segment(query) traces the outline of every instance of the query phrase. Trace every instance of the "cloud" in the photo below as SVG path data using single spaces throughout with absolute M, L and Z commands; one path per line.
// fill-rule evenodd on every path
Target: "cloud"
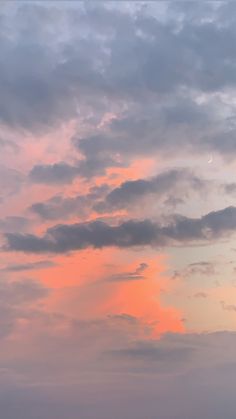
M 221 306 L 223 310 L 231 312 L 236 312 L 236 305 L 231 304 L 227 304 L 223 301 L 221 301 Z
M 192 274 L 203 275 L 214 275 L 216 272 L 215 267 L 216 263 L 214 263 L 206 261 L 201 261 L 203 262 L 197 262 L 189 264 L 187 268 L 188 273 L 192 275 Z
M 143 274 L 148 267 L 148 264 L 147 264 L 143 262 L 132 272 L 123 272 L 111 275 L 110 276 L 105 278 L 105 281 L 112 282 L 119 282 L 134 281 L 141 280 L 145 279 L 145 275 L 143 275 Z
M 98 187 L 91 187 L 88 194 L 71 197 L 55 196 L 44 202 L 37 202 L 32 205 L 29 210 L 40 216 L 43 220 L 54 220 L 62 218 L 69 217 L 76 215 L 81 218 L 85 217 L 91 210 L 94 203 L 96 201 L 106 194 L 109 189 L 108 185 L 102 185 Z
M 56 164 L 46 165 L 37 165 L 33 167 L 29 174 L 29 178 L 32 182 L 36 183 L 55 184 L 59 184 L 70 183 L 78 176 L 79 172 L 77 167 L 68 164 L 64 162 L 54 163 Z
M 189 190 L 202 191 L 207 187 L 207 182 L 205 182 L 186 169 L 172 169 L 149 179 L 140 179 L 124 182 L 118 187 L 109 192 L 104 201 L 100 201 L 93 206 L 99 212 L 106 212 L 107 210 L 125 208 L 133 204 L 138 203 L 140 204 L 141 199 L 153 195 L 155 199 L 159 199 L 163 197 L 168 197 L 171 193 L 171 203 L 175 197 L 176 201 L 179 194 L 182 203 L 183 197 L 187 198 Z
M 163 20 L 157 8 L 155 14 L 149 5 L 142 14 L 136 4 L 130 11 L 100 4 L 73 7 L 64 4 L 57 7 L 52 6 L 24 4 L 16 7 L 14 11 L 7 5 L 1 15 L 2 25 L 5 29 L 0 31 L 0 44 L 2 53 L 0 85 L 2 93 L 0 107 L 1 121 L 9 126 L 23 128 L 29 130 L 48 129 L 69 120 L 80 118 L 84 120 L 88 111 L 99 119 L 111 106 L 122 109 L 125 102 L 128 108 L 143 102 L 145 107 L 151 102 L 160 104 L 160 117 L 169 125 L 170 121 L 178 125 L 187 123 L 192 126 L 207 123 L 206 106 L 195 99 L 203 92 L 207 95 L 229 88 L 233 88 L 236 82 L 234 56 L 235 25 L 232 21 L 232 13 L 221 4 L 217 14 L 214 6 L 208 8 L 208 20 L 196 19 L 200 11 L 191 14 L 187 8 L 181 5 L 178 11 L 167 7 L 170 18 Z M 140 120 L 139 124 L 141 136 L 151 130 L 149 122 L 153 125 L 158 118 L 155 108 L 148 121 Z M 234 149 L 233 135 L 232 131 L 231 140 L 220 141 L 221 134 L 215 141 L 218 150 Z M 95 158 L 91 161 L 86 159 L 84 171 L 94 169 L 95 163 L 101 165 L 108 164 Z M 168 142 L 158 133 L 156 140 L 156 151 L 161 144 L 168 147 Z M 123 118 L 119 123 L 129 131 L 132 122 Z M 143 141 L 143 150 L 148 149 L 150 153 L 153 139 Z M 136 150 L 141 146 L 141 141 L 136 138 Z M 173 137 L 170 143 L 178 148 L 177 142 Z M 195 145 L 205 147 L 203 140 Z M 120 147 L 125 146 L 125 141 L 121 140 Z M 169 95 L 172 104 L 167 104 Z M 126 147 L 132 148 L 132 143 Z M 214 147 L 214 142 L 210 146 Z
M 224 269 L 231 275 L 228 259 L 219 259 L 219 254 L 226 253 L 236 229 L 236 207 L 230 206 L 236 191 L 234 182 L 228 183 L 233 164 L 215 171 L 218 161 L 235 158 L 236 146 L 235 90 L 236 84 L 236 5 L 232 3 L 171 2 L 33 2 L 4 2 L 0 12 L 0 147 L 4 164 L 0 167 L 1 232 L 5 241 L 1 250 L 0 313 L 0 403 L 2 418 L 99 419 L 180 419 L 184 418 L 235 419 L 235 395 L 236 373 L 235 356 L 236 334 L 232 332 L 210 333 L 153 334 L 166 330 L 195 330 L 206 325 L 204 312 L 198 317 L 197 308 L 208 302 L 204 289 L 196 287 L 195 280 L 211 280 L 222 269 L 221 291 L 229 292 Z M 231 302 L 223 301 L 210 305 L 214 312 L 207 321 L 215 330 L 219 324 L 232 328 L 236 307 Z M 173 283 L 163 270 L 170 255 L 176 275 L 193 275 L 194 282 Z M 204 172 L 219 181 L 219 191 L 212 190 L 217 181 L 206 181 L 201 177 Z M 28 272 L 36 275 L 42 283 L 19 277 Z M 50 270 L 56 265 L 47 254 L 58 255 L 60 266 Z M 202 246 L 204 258 L 199 259 L 199 249 L 192 246 Z M 198 171 L 181 168 L 183 162 Z M 53 290 L 44 287 L 45 283 L 53 283 Z M 211 154 L 214 161 L 212 165 L 206 164 Z M 158 298 L 164 289 L 165 302 Z M 73 251 L 81 251 L 80 255 L 67 255 Z M 24 217 L 26 208 L 32 220 Z M 17 252 L 26 252 L 22 259 Z
M 1 271 L 12 272 L 18 272 L 36 270 L 45 269 L 56 266 L 55 262 L 53 262 L 49 260 L 39 260 L 41 261 L 31 262 L 33 263 L 16 264 L 12 264 L 8 265 L 1 269 Z
M 30 234 L 6 234 L 7 243 L 6 250 L 39 253 L 63 253 L 75 250 L 80 250 L 88 247 L 101 248 L 111 246 L 123 248 L 138 246 L 152 246 L 159 247 L 198 242 L 203 242 L 227 236 L 233 234 L 236 229 L 236 207 L 228 207 L 218 211 L 208 213 L 200 218 L 189 218 L 181 216 L 175 216 L 169 224 L 161 226 L 157 223 L 147 219 L 142 221 L 132 220 L 125 221 L 121 224 L 116 226 L 112 226 L 101 221 L 97 221 L 67 225 L 57 225 L 48 229 L 45 235 L 40 237 Z
M 214 148 L 214 143 L 208 143 L 212 137 L 208 138 L 211 131 L 215 134 L 214 127 L 219 136 L 219 130 L 223 129 L 216 117 L 216 105 L 211 103 L 198 105 L 197 98 L 184 98 L 172 96 L 168 99 L 164 99 L 157 103 L 152 96 L 147 104 L 145 100 L 136 104 L 132 104 L 123 112 L 117 112 L 113 118 L 103 127 L 99 129 L 93 130 L 91 134 L 83 137 L 79 133 L 74 135 L 72 139 L 72 143 L 77 150 L 89 161 L 94 158 L 104 160 L 105 156 L 108 164 L 110 158 L 111 162 L 116 159 L 117 154 L 121 156 L 123 164 L 133 158 L 148 156 L 152 156 L 155 151 L 158 155 L 171 156 L 185 152 L 196 151 L 196 147 L 201 147 L 201 150 L 208 150 Z
M 77 215 L 81 218 L 86 216 L 87 213 L 93 209 L 100 213 L 125 208 L 140 203 L 140 199 L 147 199 L 152 196 L 160 202 L 164 200 L 165 207 L 168 205 L 172 207 L 188 198 L 190 192 L 195 191 L 204 192 L 208 187 L 208 182 L 201 179 L 195 175 L 190 170 L 184 169 L 172 169 L 149 179 L 141 179 L 123 182 L 120 186 L 111 190 L 109 186 L 104 184 L 98 187 L 92 187 L 87 194 L 70 197 L 55 196 L 44 202 L 36 202 L 28 209 L 46 220 L 52 220 Z M 57 172 L 56 181 L 63 183 L 64 179 L 59 177 Z M 46 176 L 41 180 L 46 183 Z M 51 180 L 51 172 L 47 178 Z

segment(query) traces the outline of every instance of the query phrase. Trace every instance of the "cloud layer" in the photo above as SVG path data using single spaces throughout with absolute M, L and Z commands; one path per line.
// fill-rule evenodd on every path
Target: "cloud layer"
M 0 13 L 0 272 L 0 403 L 2 419 L 158 419 L 223 419 L 235 419 L 235 281 L 236 185 L 235 180 L 236 134 L 236 62 L 235 58 L 236 26 L 235 2 L 43 2 L 23 2 L 3 2 Z

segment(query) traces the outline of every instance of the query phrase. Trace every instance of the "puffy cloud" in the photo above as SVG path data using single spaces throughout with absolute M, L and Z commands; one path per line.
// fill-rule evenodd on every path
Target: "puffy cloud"
M 103 185 L 91 188 L 87 194 L 70 197 L 55 196 L 44 202 L 36 202 L 29 209 L 38 215 L 43 219 L 50 220 L 58 219 L 75 215 L 82 218 L 93 209 L 100 213 L 126 208 L 140 203 L 140 200 L 151 198 L 157 199 L 167 207 L 174 207 L 188 198 L 190 193 L 201 192 L 208 190 L 210 182 L 201 179 L 189 170 L 185 169 L 174 169 L 164 172 L 152 178 L 132 180 L 124 182 L 118 187 L 112 189 L 107 185 Z M 62 176 L 60 177 L 55 175 L 55 181 L 62 183 L 67 180 Z M 43 180 L 41 175 L 41 180 L 46 181 L 46 175 Z M 47 179 L 51 178 L 51 174 L 49 174 Z
M 180 11 L 171 13 L 171 18 L 163 20 L 157 9 L 154 15 L 147 6 L 145 13 L 140 13 L 136 5 L 131 12 L 103 4 L 73 8 L 65 5 L 58 7 L 48 7 L 42 4 L 35 6 L 23 4 L 9 11 L 6 6 L 6 12 L 1 14 L 4 29 L 0 33 L 0 42 L 2 54 L 0 83 L 2 94 L 2 100 L 0 104 L 1 119 L 5 124 L 33 130 L 44 127 L 48 129 L 51 125 L 85 115 L 85 110 L 92 109 L 98 113 L 101 108 L 105 111 L 116 102 L 119 109 L 123 103 L 150 103 L 150 99 L 154 96 L 154 103 L 161 103 L 162 114 L 167 123 L 187 123 L 194 125 L 196 120 L 206 123 L 205 106 L 192 99 L 193 92 L 206 93 L 217 92 L 226 88 L 236 86 L 234 54 L 235 26 L 232 21 L 232 14 L 222 6 L 223 13 L 215 13 L 215 7 L 208 7 L 208 20 L 190 18 L 188 9 L 179 5 Z M 234 147 L 233 141 L 222 142 L 216 139 L 216 146 L 221 149 Z M 172 97 L 172 105 L 165 106 L 166 94 Z M 145 128 L 141 120 L 138 126 Z M 155 111 L 152 120 L 156 120 Z
M 154 196 L 156 199 L 167 198 L 171 195 L 171 203 L 173 203 L 173 199 L 179 198 L 182 202 L 183 198 L 187 198 L 190 191 L 203 191 L 207 186 L 207 182 L 205 182 L 195 175 L 190 171 L 186 169 L 172 169 L 149 179 L 139 179 L 131 181 L 127 181 L 123 183 L 118 187 L 109 192 L 104 201 L 99 202 L 94 205 L 94 208 L 100 212 L 106 211 L 110 209 L 114 209 L 125 208 L 136 203 L 140 203 L 140 200 L 149 196 Z
M 48 229 L 45 235 L 40 237 L 30 234 L 6 234 L 7 244 L 5 249 L 9 250 L 38 253 L 61 253 L 83 249 L 88 247 L 101 248 L 109 246 L 115 246 L 123 248 L 138 246 L 156 246 L 158 247 L 174 245 L 178 243 L 203 242 L 207 240 L 216 239 L 234 233 L 236 229 L 236 207 L 227 207 L 225 209 L 209 213 L 199 218 L 189 218 L 181 216 L 177 216 L 167 225 L 161 225 L 150 220 L 129 220 L 115 226 L 109 225 L 101 221 L 97 221 L 67 225 L 57 225 Z
M 54 184 L 58 184 L 71 183 L 78 174 L 78 168 L 74 166 L 68 164 L 64 162 L 59 162 L 61 163 L 57 163 L 50 165 L 37 165 L 33 167 L 29 174 L 29 179 L 34 182 L 37 183 Z
M 54 196 L 48 200 L 44 202 L 37 202 L 33 204 L 29 209 L 38 215 L 43 219 L 48 220 L 54 220 L 71 216 L 76 215 L 82 218 L 86 216 L 96 201 L 106 194 L 109 189 L 108 185 L 102 185 L 98 187 L 91 187 L 88 193 L 84 195 L 80 195 L 72 197 Z

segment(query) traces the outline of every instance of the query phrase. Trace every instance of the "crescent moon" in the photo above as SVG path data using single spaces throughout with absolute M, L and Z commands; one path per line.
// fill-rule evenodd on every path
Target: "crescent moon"
M 211 164 L 213 161 L 213 157 L 211 155 L 209 161 L 208 159 L 208 164 Z

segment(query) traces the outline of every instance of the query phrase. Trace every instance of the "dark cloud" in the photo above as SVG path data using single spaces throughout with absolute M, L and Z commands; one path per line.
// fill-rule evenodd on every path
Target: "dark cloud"
M 187 268 L 188 273 L 192 275 L 194 274 L 201 275 L 212 275 L 216 274 L 216 263 L 209 262 L 205 261 L 201 261 L 203 262 L 198 262 L 189 264 Z
M 124 165 L 134 158 L 159 155 L 169 158 L 182 157 L 189 154 L 200 155 L 204 153 L 215 153 L 220 154 L 227 158 L 232 158 L 235 152 L 235 121 L 230 122 L 217 114 L 222 112 L 233 113 L 234 109 L 229 106 L 227 110 L 222 103 L 213 104 L 211 99 L 205 104 L 197 105 L 197 99 L 185 100 L 180 113 L 179 107 L 181 102 L 181 98 L 176 99 L 176 104 L 171 97 L 168 105 L 158 104 L 150 99 L 149 104 L 141 102 L 137 105 L 130 106 L 125 112 L 121 112 L 102 129 L 99 129 L 91 135 L 83 137 L 78 134 L 73 137 L 72 142 L 75 147 L 89 162 L 95 154 L 97 158 L 102 159 L 106 156 L 104 168 L 112 166 L 112 161 L 116 161 L 117 155 Z M 197 108 L 201 108 L 202 116 L 200 112 Z
M 29 234 L 6 234 L 7 243 L 6 248 L 7 250 L 37 253 L 61 253 L 83 249 L 88 247 L 101 248 L 109 246 L 114 246 L 122 248 L 137 246 L 155 246 L 159 247 L 198 242 L 203 242 L 227 236 L 234 233 L 236 229 L 236 207 L 227 207 L 225 209 L 209 213 L 199 218 L 189 218 L 181 216 L 175 216 L 171 222 L 167 225 L 161 225 L 150 220 L 136 221 L 138 220 L 131 220 L 125 221 L 119 225 L 113 226 L 107 224 L 101 221 L 97 221 L 67 225 L 57 225 L 48 229 L 45 235 L 41 237 Z
M 100 248 L 108 246 L 114 246 L 123 247 L 147 245 L 157 241 L 157 228 L 150 220 L 140 221 L 134 221 L 130 220 L 118 226 L 112 226 L 100 221 L 96 221 L 89 223 L 81 223 L 69 225 L 58 225 L 48 230 L 46 235 L 41 238 L 33 235 L 11 234 L 6 235 L 8 242 L 8 248 L 14 250 L 41 253 L 54 252 L 58 253 L 81 249 L 92 246 L 96 248 Z
M 181 125 L 186 123 L 193 128 L 207 125 L 206 106 L 194 99 L 203 92 L 209 94 L 236 86 L 234 49 L 236 34 L 232 13 L 221 4 L 217 13 L 214 6 L 207 5 L 207 19 L 199 18 L 201 12 L 205 18 L 205 12 L 200 8 L 192 13 L 181 1 L 177 9 L 168 8 L 169 19 L 163 19 L 158 10 L 154 13 L 148 5 L 141 13 L 137 5 L 131 10 L 115 7 L 109 7 L 105 4 L 80 5 L 76 8 L 63 4 L 58 7 L 39 4 L 20 4 L 14 10 L 9 6 L 5 6 L 7 11 L 1 13 L 2 28 L 0 32 L 1 60 L 0 86 L 1 90 L 0 115 L 2 122 L 10 126 L 33 130 L 43 127 L 47 128 L 77 117 L 84 119 L 87 113 L 101 115 L 115 105 L 121 110 L 125 102 L 128 108 L 134 104 L 160 104 L 159 117 L 155 107 L 149 118 L 140 120 L 136 114 L 135 129 L 132 119 L 121 119 L 120 124 L 128 130 L 140 129 L 141 142 L 137 137 L 129 145 L 125 139 L 120 141 L 119 150 L 123 147 L 139 150 L 142 142 L 144 151 L 151 153 L 151 149 L 156 141 L 156 149 L 170 145 L 178 147 L 181 141 L 174 138 L 168 141 L 164 138 L 162 130 L 156 131 L 156 138 L 143 139 L 151 129 L 160 118 L 167 124 Z M 84 175 L 95 170 L 94 166 L 98 165 L 101 171 L 113 158 L 107 152 L 105 160 L 98 159 L 91 155 L 83 164 Z M 234 132 L 230 132 L 226 141 L 221 141 L 221 134 L 207 145 L 215 147 L 223 152 L 234 150 Z M 203 146 L 208 142 L 205 137 L 196 147 Z M 222 132 L 226 139 L 227 131 Z M 116 130 L 114 122 L 112 129 Z M 104 141 L 109 146 L 109 140 Z
M 218 268 L 219 266 L 218 260 L 217 260 L 213 262 L 211 261 L 203 261 L 191 263 L 189 264 L 184 268 L 180 270 L 175 270 L 172 276 L 172 279 L 178 279 L 182 278 L 186 279 L 190 279 L 194 276 L 204 277 L 202 276 L 204 276 L 208 278 L 214 277 L 219 274 Z M 197 297 L 202 297 L 204 296 L 202 292 L 200 292 L 194 295 Z
M 11 272 L 18 272 L 36 270 L 45 269 L 56 266 L 57 265 L 53 262 L 49 260 L 43 260 L 35 262 L 20 264 L 12 264 L 8 265 L 1 269 L 2 271 Z
M 29 209 L 38 215 L 43 219 L 54 220 L 75 215 L 81 218 L 85 217 L 89 210 L 94 209 L 98 212 L 101 213 L 118 209 L 125 208 L 131 205 L 140 204 L 140 200 L 152 195 L 155 199 L 159 199 L 159 203 L 164 201 L 165 206 L 174 207 L 188 198 L 190 192 L 204 192 L 208 187 L 209 182 L 204 181 L 195 175 L 189 170 L 185 169 L 172 169 L 149 179 L 140 179 L 132 181 L 127 181 L 123 183 L 118 187 L 110 191 L 108 185 L 103 185 L 96 189 L 92 188 L 87 194 L 69 198 L 65 198 L 61 196 L 55 196 L 44 202 L 39 202 L 32 205 Z M 63 182 L 63 178 L 56 177 L 57 182 Z M 44 180 L 46 184 L 46 176 L 44 176 Z
M 123 272 L 115 274 L 112 275 L 106 278 L 105 277 L 105 281 L 112 282 L 119 282 L 134 281 L 141 280 L 145 279 L 144 271 L 148 268 L 148 264 L 144 263 L 140 263 L 140 265 L 132 272 Z
M 130 205 L 138 202 L 140 205 L 140 199 L 144 198 L 149 195 L 154 195 L 156 199 L 169 196 L 171 193 L 172 203 L 175 196 L 176 200 L 179 193 L 179 199 L 188 198 L 189 190 L 198 191 L 203 191 L 207 186 L 207 182 L 205 182 L 195 175 L 190 171 L 186 169 L 172 169 L 149 179 L 140 179 L 131 181 L 127 181 L 123 183 L 118 187 L 112 190 L 106 197 L 105 201 L 99 202 L 93 206 L 97 211 L 102 212 L 111 209 L 124 208 Z
M 29 179 L 34 182 L 37 183 L 54 184 L 58 184 L 71 183 L 79 174 L 77 166 L 70 165 L 64 162 L 60 162 L 55 164 L 47 165 L 37 165 L 33 167 L 29 174 Z
M 88 194 L 75 196 L 76 197 L 69 197 L 55 196 L 44 202 L 38 202 L 33 204 L 29 209 L 33 212 L 38 215 L 43 219 L 48 220 L 54 220 L 71 216 L 76 215 L 80 218 L 85 217 L 92 208 L 94 202 L 100 199 L 108 192 L 109 188 L 107 185 L 102 185 L 98 187 L 93 187 L 89 190 Z

